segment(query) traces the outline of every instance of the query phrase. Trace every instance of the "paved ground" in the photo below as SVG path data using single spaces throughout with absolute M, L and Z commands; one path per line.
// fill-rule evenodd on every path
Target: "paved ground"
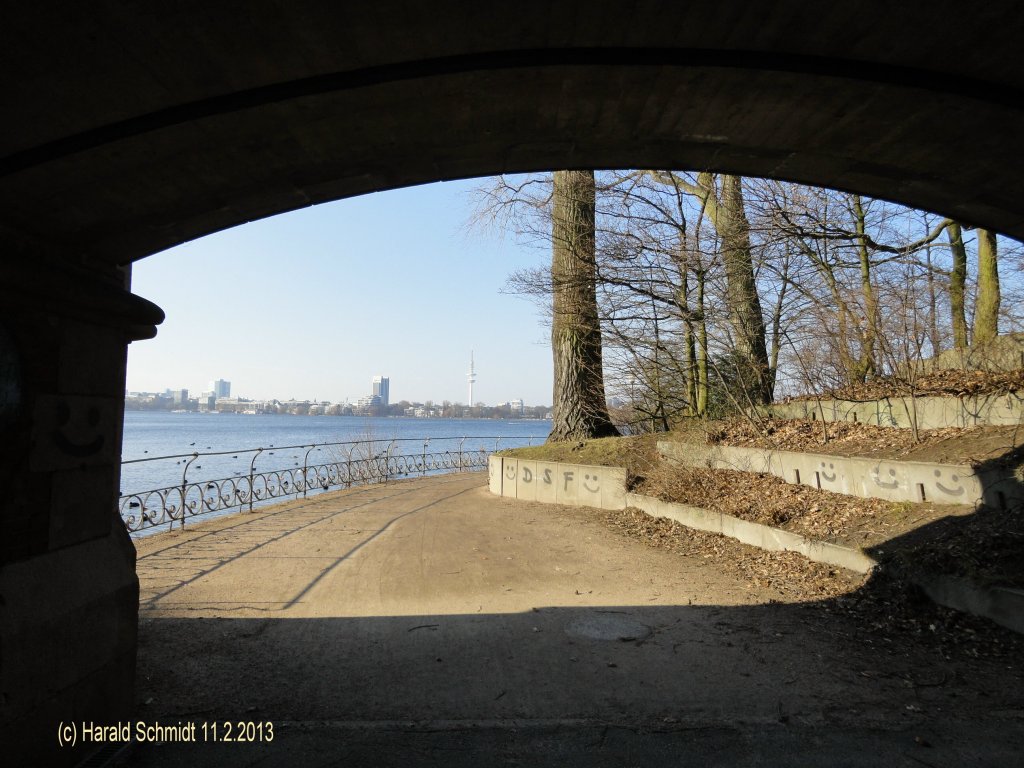
M 512 501 L 488 495 L 481 474 L 440 477 L 353 489 L 211 522 L 138 542 L 141 610 L 137 718 L 166 725 L 196 723 L 199 742 L 241 722 L 263 724 L 244 728 L 256 743 L 167 743 L 135 748 L 130 764 L 147 766 L 538 765 L 876 765 L 939 766 L 1015 764 L 1024 745 L 1024 707 L 1020 659 L 944 658 L 911 638 L 880 647 L 817 605 L 778 604 L 708 560 L 656 550 L 611 531 L 591 511 Z

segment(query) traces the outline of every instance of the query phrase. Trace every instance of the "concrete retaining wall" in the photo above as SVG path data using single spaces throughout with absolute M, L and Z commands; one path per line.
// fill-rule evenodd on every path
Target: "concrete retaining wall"
M 524 500 L 608 509 L 624 509 L 626 505 L 626 471 L 622 468 L 571 464 L 526 460 L 510 457 L 492 455 L 489 459 L 489 487 L 492 494 Z
M 961 350 L 953 349 L 944 351 L 934 358 L 922 361 L 924 370 L 947 369 L 999 371 L 1010 371 L 1024 367 L 1024 334 L 1012 333 L 998 336 L 990 341 Z
M 661 501 L 653 497 L 625 492 L 625 469 L 522 460 L 511 457 L 491 456 L 489 460 L 489 488 L 492 494 L 527 500 L 611 509 L 637 508 L 651 516 L 671 519 L 688 527 L 728 536 L 746 544 L 773 551 L 795 551 L 813 561 L 838 566 L 860 573 L 867 573 L 878 563 L 861 550 L 811 539 L 795 533 L 752 522 L 703 508 Z M 1014 631 L 1024 633 L 1024 590 L 1001 587 L 983 587 L 959 577 L 918 575 L 913 579 L 933 601 L 941 605 L 987 618 Z
M 968 466 L 876 459 L 729 446 L 715 446 L 659 441 L 658 449 L 662 456 L 684 465 L 770 474 L 789 482 L 849 495 L 899 501 L 976 505 L 982 503 L 997 508 L 1024 503 L 1024 487 L 1008 469 L 975 469 Z
M 813 561 L 837 566 L 861 573 L 868 573 L 878 563 L 861 550 L 809 539 L 799 534 L 744 520 L 702 508 L 666 502 L 651 497 L 627 493 L 628 506 L 638 508 L 653 517 L 661 517 L 673 520 L 691 528 L 722 534 L 746 544 L 773 551 L 795 551 Z M 965 578 L 941 575 L 915 574 L 910 578 L 937 604 L 985 618 L 1024 635 L 1024 590 L 998 586 L 980 586 Z
M 907 428 L 911 427 L 911 414 L 915 412 L 919 429 L 933 429 L 951 427 L 967 427 L 983 425 L 1016 425 L 1024 422 L 1024 392 L 1007 393 L 962 397 L 919 397 L 915 399 L 899 397 L 887 398 L 875 401 L 823 400 L 819 403 L 813 400 L 774 404 L 761 410 L 774 418 L 837 421 L 850 421 L 881 426 Z
M 878 563 L 860 550 L 810 539 L 798 534 L 701 508 L 662 501 L 652 497 L 636 494 L 627 494 L 627 506 L 638 508 L 653 517 L 668 518 L 694 529 L 726 535 L 743 543 L 771 551 L 795 551 L 816 562 L 826 563 L 862 573 L 868 572 Z
M 985 587 L 977 585 L 963 577 L 941 576 L 918 576 L 914 580 L 933 601 L 944 606 L 975 615 L 985 617 L 1003 626 L 1024 635 L 1024 590 L 1005 587 Z

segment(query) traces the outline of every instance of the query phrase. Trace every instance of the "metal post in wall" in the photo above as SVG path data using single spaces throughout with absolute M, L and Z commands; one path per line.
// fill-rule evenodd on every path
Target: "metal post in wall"
M 310 453 L 318 447 L 315 443 L 309 447 L 304 456 L 303 471 L 303 497 L 306 499 L 309 485 L 308 470 L 308 458 Z
M 253 506 L 255 493 L 254 484 L 254 468 L 255 462 L 264 449 L 261 447 L 256 450 L 250 464 L 249 485 L 249 512 L 253 512 Z
M 185 526 L 186 508 L 187 484 L 187 473 L 192 463 L 199 458 L 199 453 L 196 451 L 188 461 L 183 469 L 181 491 L 181 527 L 183 530 Z M 173 517 L 169 528 L 173 529 Z

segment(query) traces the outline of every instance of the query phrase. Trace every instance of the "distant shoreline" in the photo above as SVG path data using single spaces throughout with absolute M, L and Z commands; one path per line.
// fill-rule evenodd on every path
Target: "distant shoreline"
M 387 415 L 357 414 L 341 414 L 273 412 L 266 412 L 250 413 L 234 411 L 202 411 L 135 408 L 125 407 L 124 412 L 157 414 L 216 415 L 249 416 L 315 417 L 404 419 L 428 421 L 450 420 L 486 420 L 505 421 L 509 420 L 522 421 L 547 421 L 548 419 L 529 416 L 512 416 L 505 414 L 495 415 L 429 416 L 412 416 L 391 414 Z

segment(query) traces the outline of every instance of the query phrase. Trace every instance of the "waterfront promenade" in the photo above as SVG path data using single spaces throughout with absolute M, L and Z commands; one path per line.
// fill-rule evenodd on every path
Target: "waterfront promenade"
M 611 530 L 598 511 L 504 500 L 486 492 L 486 476 L 474 472 L 354 488 L 194 525 L 137 542 L 141 594 L 137 719 L 165 724 L 273 723 L 274 740 L 243 744 L 169 743 L 136 747 L 130 764 L 147 766 L 538 765 L 903 765 L 1010 764 L 1022 748 L 1024 701 L 1001 684 L 1007 661 L 954 662 L 864 643 L 848 621 L 811 605 L 769 603 L 769 592 L 717 566 L 713 558 L 663 551 Z

